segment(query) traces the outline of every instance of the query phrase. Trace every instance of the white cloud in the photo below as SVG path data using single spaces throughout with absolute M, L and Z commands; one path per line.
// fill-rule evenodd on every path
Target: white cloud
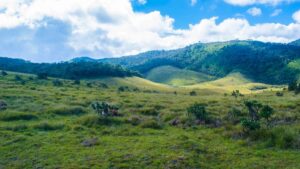
M 191 6 L 193 6 L 197 4 L 197 0 L 191 0 Z
M 254 7 L 249 9 L 248 8 L 247 13 L 253 16 L 260 16 L 262 14 L 262 10 L 260 8 Z
M 274 6 L 279 4 L 282 3 L 290 3 L 300 1 L 298 0 L 223 0 L 227 3 L 234 5 L 240 6 L 244 6 L 258 4 L 275 5 Z
M 282 11 L 282 9 L 275 9 L 271 15 L 269 16 L 273 17 L 278 16 Z
M 300 10 L 296 12 L 293 14 L 293 19 L 298 23 L 300 23 Z
M 147 0 L 138 0 L 138 3 L 143 5 L 147 3 Z
M 217 23 L 217 17 L 204 19 L 195 24 L 190 25 L 188 29 L 176 29 L 173 27 L 174 19 L 168 16 L 163 16 L 159 11 L 155 11 L 148 13 L 134 12 L 132 8 L 131 0 L 23 0 L 0 0 L 0 10 L 5 12 L 0 12 L 0 55 L 4 55 L 13 57 L 23 55 L 30 56 L 36 60 L 45 60 L 50 61 L 53 55 L 65 56 L 65 58 L 83 55 L 88 55 L 96 57 L 103 57 L 120 56 L 137 53 L 150 50 L 165 49 L 174 49 L 198 42 L 205 42 L 226 41 L 236 39 L 244 40 L 249 39 L 271 42 L 288 42 L 300 38 L 300 21 L 299 14 L 295 13 L 294 18 L 299 23 L 282 24 L 268 23 L 252 25 L 245 19 L 229 18 Z M 4 30 L 12 30 L 26 27 L 26 32 L 23 34 L 17 30 L 9 36 L 1 37 L 1 31 L 5 34 Z M 60 34 L 59 45 L 55 46 L 55 40 L 56 34 Z M 9 53 L 8 47 L 13 45 L 15 48 L 14 53 Z M 23 50 L 19 55 L 16 53 L 21 46 Z M 65 28 L 63 35 L 58 30 Z M 52 21 L 60 23 L 58 28 Z M 44 58 L 38 59 L 42 53 Z M 1 46 L 7 47 L 5 51 Z M 50 48 L 48 41 L 51 40 Z M 26 53 L 26 49 L 30 49 Z

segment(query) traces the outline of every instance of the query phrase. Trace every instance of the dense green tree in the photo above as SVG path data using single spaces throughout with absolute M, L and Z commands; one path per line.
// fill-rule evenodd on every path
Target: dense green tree
M 274 111 L 274 109 L 268 105 L 264 105 L 261 110 L 260 115 L 260 116 L 264 118 L 268 121 L 269 121 L 269 118 L 273 115 Z
M 259 112 L 263 105 L 262 104 L 255 100 L 251 101 L 245 101 L 244 103 L 248 110 L 249 114 L 249 115 L 252 121 L 258 121 L 259 119 Z

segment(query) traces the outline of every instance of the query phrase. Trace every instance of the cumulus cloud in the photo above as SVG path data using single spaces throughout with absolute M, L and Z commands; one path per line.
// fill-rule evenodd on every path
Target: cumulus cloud
M 300 0 L 224 0 L 225 2 L 233 5 L 244 6 L 257 4 L 261 4 L 274 5 L 274 6 L 279 4 L 282 3 L 290 3 L 295 2 Z
M 143 5 L 147 3 L 147 0 L 138 0 L 138 3 Z
M 298 11 L 293 14 L 293 18 L 296 22 L 300 23 L 300 10 Z
M 253 16 L 260 16 L 262 14 L 262 10 L 260 8 L 254 7 L 249 9 L 248 8 L 247 13 Z
M 288 42 L 300 38 L 300 24 L 299 14 L 295 14 L 294 19 L 298 22 L 287 24 L 282 24 L 268 23 L 252 25 L 245 19 L 230 18 L 217 22 L 217 17 L 204 19 L 195 24 L 190 24 L 188 29 L 175 29 L 173 25 L 175 21 L 172 17 L 162 15 L 159 11 L 153 11 L 148 13 L 136 12 L 132 9 L 131 0 L 20 0 L 0 0 L 0 56 L 20 57 L 37 61 L 55 61 L 66 60 L 76 56 L 87 55 L 95 57 L 113 57 L 139 53 L 150 50 L 169 49 L 174 49 L 198 42 L 205 42 L 226 41 L 236 39 L 244 40 L 249 39 L 271 42 Z
M 271 15 L 269 16 L 273 17 L 278 16 L 282 11 L 282 9 L 275 9 Z
M 197 0 L 191 0 L 191 6 L 193 6 L 197 4 Z

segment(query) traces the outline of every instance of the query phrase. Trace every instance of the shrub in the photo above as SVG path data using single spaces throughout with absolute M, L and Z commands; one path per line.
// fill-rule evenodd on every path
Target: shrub
M 49 112 L 59 115 L 79 115 L 86 114 L 87 112 L 83 107 L 77 106 L 73 106 L 69 107 L 59 107 L 49 111 Z
M 260 128 L 260 123 L 258 121 L 246 119 L 243 119 L 241 122 L 241 124 L 246 132 L 252 131 L 256 130 Z
M 113 105 L 111 105 L 105 102 L 93 102 L 91 105 L 91 106 L 96 113 L 101 116 L 101 115 L 104 116 L 110 116 L 108 115 L 115 116 L 119 116 L 118 109 L 118 107 Z
M 121 86 L 118 88 L 118 92 L 122 92 L 129 91 L 129 87 L 127 86 Z
M 146 120 L 141 123 L 141 127 L 144 128 L 159 129 L 160 129 L 163 127 L 159 124 L 160 123 L 153 119 L 149 119 L 147 120 Z
M 7 108 L 7 103 L 4 101 L 0 100 L 0 111 L 8 109 Z
M 54 124 L 46 122 L 41 122 L 41 123 L 34 125 L 33 128 L 36 129 L 46 131 L 59 130 L 64 128 L 64 125 L 62 124 Z
M 234 108 L 231 109 L 228 113 L 226 117 L 226 119 L 233 123 L 235 123 L 235 124 L 239 122 L 241 117 L 243 116 L 242 111 L 239 109 L 234 107 Z
M 63 86 L 63 82 L 60 80 L 56 79 L 52 81 L 53 85 L 53 86 L 57 86 L 58 87 Z
M 197 96 L 197 92 L 195 91 L 191 91 L 190 94 L 190 96 Z
M 284 93 L 282 92 L 276 92 L 276 96 L 280 97 L 284 96 Z
M 12 113 L 7 113 L 3 114 L 0 116 L 0 120 L 5 121 L 10 121 L 25 120 L 34 120 L 38 118 L 36 115 L 24 113 L 14 113 L 10 112 Z
M 7 76 L 8 74 L 6 71 L 2 70 L 1 73 L 2 76 Z
M 269 121 L 269 119 L 272 115 L 274 113 L 274 109 L 271 107 L 267 105 L 263 106 L 262 110 L 261 108 L 260 116 L 264 118 L 268 121 Z
M 251 101 L 245 101 L 244 103 L 247 108 L 248 108 L 249 116 L 250 117 L 252 121 L 256 121 L 259 120 L 259 112 L 263 105 L 257 101 L 255 100 Z
M 296 80 L 293 81 L 288 84 L 288 91 L 295 91 L 296 90 L 298 85 Z
M 80 85 L 81 83 L 82 82 L 78 79 L 74 80 L 73 84 L 76 85 Z
M 204 104 L 194 103 L 196 104 L 194 104 L 187 108 L 188 115 L 191 116 L 195 116 L 197 120 L 200 120 L 205 121 L 209 120 L 208 113 L 206 110 L 206 108 Z
M 45 80 L 48 79 L 48 74 L 46 73 L 38 73 L 37 75 L 37 79 L 41 79 Z
M 18 75 L 15 75 L 15 81 L 23 81 L 22 77 Z

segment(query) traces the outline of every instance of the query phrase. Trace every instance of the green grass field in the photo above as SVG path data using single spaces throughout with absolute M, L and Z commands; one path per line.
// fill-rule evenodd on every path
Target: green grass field
M 276 96 L 276 90 L 282 90 L 282 86 L 269 86 L 268 90 L 250 90 L 253 86 L 262 84 L 256 84 L 243 78 L 240 74 L 231 75 L 223 79 L 193 86 L 175 87 L 159 84 L 136 77 L 126 78 L 105 78 L 94 80 L 86 80 L 77 85 L 68 80 L 62 80 L 63 86 L 53 86 L 53 79 L 45 80 L 37 80 L 34 75 L 19 74 L 23 81 L 16 81 L 14 73 L 9 72 L 9 76 L 0 76 L 0 100 L 7 104 L 6 110 L 0 110 L 0 168 L 52 168 L 150 168 L 229 168 L 244 169 L 279 168 L 295 169 L 300 168 L 300 127 L 299 123 L 300 111 L 300 95 L 296 95 L 292 92 L 283 91 L 283 97 Z M 225 117 L 233 107 L 240 109 L 244 113 L 248 112 L 243 103 L 246 100 L 255 100 L 273 107 L 275 112 L 272 117 L 273 127 L 257 131 L 250 137 L 242 135 L 241 125 L 227 122 Z M 221 125 L 203 124 L 190 124 L 186 109 L 196 102 L 206 104 L 207 110 L 213 118 L 221 121 Z M 95 101 L 104 101 L 118 106 L 121 116 L 107 117 L 101 117 L 94 112 L 90 105 Z M 240 89 L 244 96 L 235 98 L 230 95 L 234 89 Z M 170 124 L 175 118 L 181 122 L 175 126 Z M 190 96 L 191 91 L 197 92 L 196 96 Z M 126 88 L 120 92 L 120 87 Z
M 189 70 L 180 69 L 175 67 L 169 66 L 160 66 L 162 67 L 158 67 L 151 70 L 147 73 L 146 78 L 152 81 L 156 82 L 170 85 L 175 86 L 182 86 L 195 84 L 203 82 L 210 81 L 214 79 L 214 77 L 201 73 Z

